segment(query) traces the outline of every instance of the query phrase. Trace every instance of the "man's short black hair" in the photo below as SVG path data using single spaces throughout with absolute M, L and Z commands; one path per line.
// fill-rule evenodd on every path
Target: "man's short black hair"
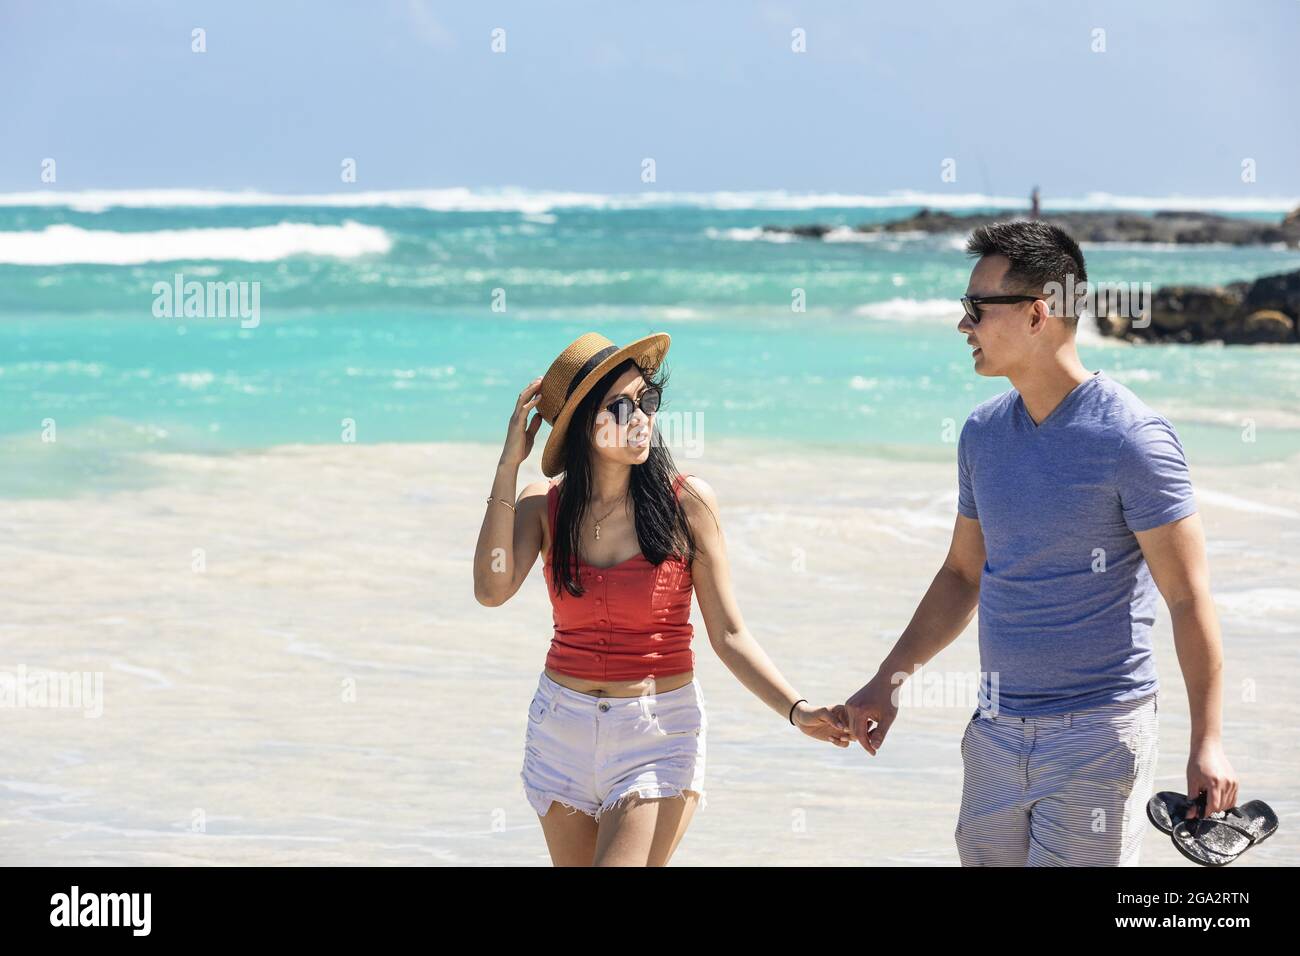
M 1072 275 L 1075 288 L 1087 281 L 1085 261 L 1078 243 L 1061 228 L 1039 220 L 1018 220 L 984 225 L 975 229 L 966 243 L 966 254 L 973 256 L 1004 255 L 1011 263 L 1002 283 L 1011 291 L 1026 294 L 1046 294 L 1047 285 L 1055 281 L 1063 291 L 1071 287 L 1066 278 Z M 1064 318 L 1071 323 L 1078 321 L 1067 301 Z

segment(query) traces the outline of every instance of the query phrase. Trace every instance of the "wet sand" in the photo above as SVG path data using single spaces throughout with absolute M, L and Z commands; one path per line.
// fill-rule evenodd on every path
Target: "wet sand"
M 550 860 L 519 780 L 526 709 L 546 652 L 552 621 L 538 562 L 522 591 L 504 608 L 483 609 L 473 599 L 470 562 L 499 447 L 485 444 L 295 446 L 233 456 L 146 456 L 152 481 L 141 488 L 62 499 L 0 500 L 4 672 L 50 670 L 103 675 L 102 716 L 77 707 L 0 708 L 0 859 L 9 864 L 544 864 Z M 711 481 L 720 498 L 739 603 L 750 629 L 802 695 L 817 703 L 838 703 L 862 685 L 902 628 L 944 555 L 956 511 L 953 463 L 884 461 L 814 450 L 778 455 L 769 447 L 711 441 L 704 456 L 678 465 Z M 972 708 L 964 696 L 906 707 L 879 757 L 813 742 L 759 703 L 720 665 L 695 611 L 697 672 L 710 713 L 707 800 L 678 851 L 675 865 L 957 864 L 953 835 L 961 784 L 959 738 Z M 1246 798 L 1266 798 L 1282 817 L 1282 832 L 1234 865 L 1300 864 L 1290 832 L 1300 815 L 1300 496 L 1295 463 L 1207 469 L 1191 464 L 1209 536 L 1212 584 L 1225 634 L 1225 741 Z M 1189 720 L 1167 613 L 1162 606 L 1155 636 L 1162 688 L 1159 789 L 1182 789 Z M 932 664 L 931 674 L 959 679 L 978 670 L 974 625 Z M 1141 861 L 1147 865 L 1191 865 L 1150 828 Z M 536 451 L 520 481 L 539 478 Z

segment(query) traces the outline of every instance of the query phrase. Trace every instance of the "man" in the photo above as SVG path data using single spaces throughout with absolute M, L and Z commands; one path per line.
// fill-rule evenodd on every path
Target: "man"
M 1063 230 L 1038 220 L 982 226 L 971 235 L 966 251 L 976 257 L 958 329 L 970 344 L 976 373 L 1009 378 L 1013 389 L 976 407 L 958 442 L 959 512 L 947 558 L 876 676 L 845 704 L 855 737 L 870 754 L 877 754 L 897 714 L 894 678 L 928 662 L 962 632 L 979 604 L 980 705 L 962 737 L 964 784 L 956 837 L 962 865 L 1136 865 L 1157 756 L 1156 675 L 1150 639 L 1158 589 L 1169 609 L 1192 716 L 1186 791 L 1205 794 L 1207 814 L 1235 806 L 1238 783 L 1221 745 L 1221 644 L 1209 588 L 1203 535 L 1180 443 L 1170 423 L 1100 371 L 1089 373 L 1077 357 L 1073 303 L 1053 291 L 1075 288 L 1087 279 L 1082 251 Z

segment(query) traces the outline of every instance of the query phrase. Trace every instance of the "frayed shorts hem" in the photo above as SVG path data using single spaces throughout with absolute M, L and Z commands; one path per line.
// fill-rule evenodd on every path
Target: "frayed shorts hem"
M 588 804 L 576 805 L 557 793 L 525 787 L 525 793 L 529 803 L 540 817 L 546 815 L 554 803 L 569 809 L 569 813 L 580 812 L 593 817 L 598 823 L 604 813 L 634 799 L 686 798 L 689 793 L 698 797 L 698 809 L 707 806 L 707 797 L 703 790 L 663 783 L 646 785 L 642 784 L 631 786 L 617 796 L 612 796 L 599 806 Z

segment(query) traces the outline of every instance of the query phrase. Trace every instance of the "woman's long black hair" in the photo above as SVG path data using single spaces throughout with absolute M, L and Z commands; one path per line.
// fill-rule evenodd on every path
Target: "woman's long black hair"
M 560 484 L 554 539 L 551 543 L 550 559 L 552 586 L 558 596 L 563 589 L 576 596 L 585 593 L 572 566 L 574 556 L 580 562 L 579 531 L 588 507 L 591 489 L 592 434 L 603 397 L 620 377 L 633 368 L 641 373 L 647 384 L 663 388 L 668 376 L 662 365 L 651 374 L 629 359 L 604 375 L 577 406 L 564 439 L 564 479 Z M 655 566 L 672 556 L 683 558 L 688 564 L 694 561 L 696 545 L 688 520 L 673 491 L 678 472 L 669 452 L 659 439 L 657 420 L 646 462 L 631 467 L 630 490 L 637 536 L 643 556 Z M 681 488 L 696 494 L 684 481 Z

